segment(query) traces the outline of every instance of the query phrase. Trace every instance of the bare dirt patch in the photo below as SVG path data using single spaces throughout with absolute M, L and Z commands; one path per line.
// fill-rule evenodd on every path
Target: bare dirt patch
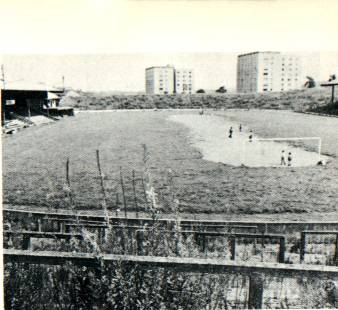
M 194 114 L 188 114 L 174 115 L 169 119 L 182 124 L 189 128 L 193 135 L 192 140 L 194 144 L 202 153 L 204 159 L 215 162 L 219 162 L 234 166 L 259 167 L 271 167 L 290 168 L 287 159 L 289 153 L 291 153 L 290 167 L 296 167 L 314 166 L 320 161 L 327 163 L 329 157 L 320 155 L 320 138 L 307 141 L 304 139 L 312 139 L 312 137 L 291 137 L 283 138 L 275 137 L 271 140 L 263 139 L 242 124 L 213 115 L 198 115 Z M 317 151 L 306 151 L 302 146 L 297 147 L 293 146 L 291 142 L 308 143 L 312 140 L 312 146 Z M 281 165 L 281 157 L 284 150 L 284 161 Z M 231 137 L 228 135 L 231 127 Z M 282 139 L 291 139 L 289 140 L 280 140 Z

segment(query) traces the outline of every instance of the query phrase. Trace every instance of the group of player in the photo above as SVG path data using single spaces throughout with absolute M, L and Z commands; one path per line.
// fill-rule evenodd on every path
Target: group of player
M 233 127 L 231 126 L 229 130 L 229 134 L 228 138 L 232 138 L 233 132 Z M 239 132 L 242 132 L 242 126 L 240 123 L 239 128 Z
M 280 165 L 285 166 L 286 164 L 285 156 L 286 158 L 285 152 L 286 151 L 282 150 L 281 157 L 281 161 Z M 292 165 L 292 156 L 291 152 L 288 152 L 287 161 L 287 165 L 290 166 Z
M 228 138 L 232 138 L 233 136 L 233 127 L 231 126 L 229 130 L 229 133 Z M 252 130 L 250 130 L 249 138 L 249 142 L 252 142 L 253 136 Z M 242 126 L 240 123 L 239 128 L 239 132 L 242 132 Z
M 292 153 L 290 152 L 289 151 L 287 156 L 286 158 L 286 154 L 284 150 L 282 150 L 281 156 L 281 160 L 280 165 L 283 166 L 291 166 L 292 164 Z M 230 140 L 233 136 L 233 127 L 231 126 L 229 130 L 229 133 L 228 138 L 230 138 Z M 252 130 L 250 130 L 249 133 L 249 142 L 252 142 L 253 136 Z M 240 123 L 239 128 L 239 132 L 242 132 L 242 126 Z M 287 163 L 286 161 L 287 158 Z

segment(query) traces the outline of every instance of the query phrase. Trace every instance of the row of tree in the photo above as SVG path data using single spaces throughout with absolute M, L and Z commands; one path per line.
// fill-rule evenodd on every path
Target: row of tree
M 225 93 L 227 92 L 227 88 L 226 90 L 225 86 L 222 86 L 215 90 L 216 93 Z M 195 92 L 198 93 L 205 93 L 205 90 L 203 89 L 199 89 Z

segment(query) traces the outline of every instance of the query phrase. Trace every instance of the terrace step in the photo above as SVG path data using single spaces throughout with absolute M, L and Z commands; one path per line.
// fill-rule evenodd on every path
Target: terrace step
M 19 121 L 26 124 L 30 125 L 34 125 L 34 123 L 28 118 L 21 115 L 17 114 L 13 112 L 10 113 L 11 119 L 12 117 L 14 121 Z
M 54 121 L 54 120 L 50 118 L 43 115 L 37 115 L 35 116 L 31 116 L 30 118 L 31 122 L 35 124 L 36 125 L 40 125 L 44 124 L 53 123 Z

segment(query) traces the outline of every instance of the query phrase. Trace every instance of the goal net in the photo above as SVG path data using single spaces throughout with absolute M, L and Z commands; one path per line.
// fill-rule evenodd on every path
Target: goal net
M 321 137 L 293 137 L 291 138 L 271 138 L 267 139 L 261 138 L 253 138 L 252 140 L 246 139 L 243 141 L 241 161 L 243 165 L 253 167 L 269 167 L 273 166 L 277 167 L 282 166 L 310 166 L 315 165 L 322 160 L 321 151 Z

